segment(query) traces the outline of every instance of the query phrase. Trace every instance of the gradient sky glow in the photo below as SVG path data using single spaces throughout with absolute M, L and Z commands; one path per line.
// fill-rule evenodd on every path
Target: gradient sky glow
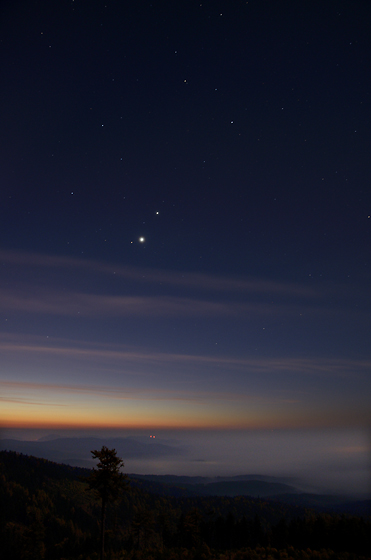
M 18 332 L 3 332 L 0 340 L 3 370 L 1 419 L 2 425 L 72 426 L 160 428 L 285 428 L 362 426 L 369 417 L 370 359 L 357 359 L 343 347 L 336 358 L 334 348 L 327 356 L 320 348 L 327 331 L 328 345 L 353 331 L 353 347 L 358 325 L 366 320 L 364 312 L 350 309 L 353 293 L 344 286 L 312 286 L 192 273 L 188 274 L 110 265 L 99 262 L 8 252 L 2 252 L 2 294 L 4 322 L 18 326 Z M 336 303 L 326 303 L 330 292 Z
M 99 429 L 239 432 L 277 430 L 295 440 L 295 434 L 347 431 L 344 441 L 328 448 L 361 449 L 365 458 L 370 424 L 371 370 L 370 334 L 371 232 L 370 102 L 371 6 L 364 1 L 308 2 L 266 0 L 202 2 L 165 0 L 150 2 L 30 0 L 3 4 L 0 15 L 0 63 L 2 70 L 0 152 L 0 425 L 6 435 L 13 429 Z

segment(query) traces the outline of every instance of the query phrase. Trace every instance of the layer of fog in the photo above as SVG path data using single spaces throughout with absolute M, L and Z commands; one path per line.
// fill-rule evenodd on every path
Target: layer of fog
M 285 477 L 295 482 L 295 486 L 306 492 L 333 493 L 363 497 L 371 495 L 370 476 L 370 441 L 368 430 L 284 431 L 182 431 L 141 432 L 113 431 L 109 432 L 47 431 L 1 430 L 0 448 L 4 449 L 5 438 L 39 440 L 37 450 L 50 448 L 51 441 L 58 438 L 95 437 L 95 439 L 71 446 L 71 441 L 55 441 L 53 457 L 46 458 L 79 466 L 94 466 L 90 453 L 90 446 L 113 445 L 123 454 L 126 472 L 141 474 L 169 474 L 195 476 L 229 476 L 252 474 Z M 126 438 L 123 441 L 110 438 Z M 13 446 L 7 442 L 8 449 Z

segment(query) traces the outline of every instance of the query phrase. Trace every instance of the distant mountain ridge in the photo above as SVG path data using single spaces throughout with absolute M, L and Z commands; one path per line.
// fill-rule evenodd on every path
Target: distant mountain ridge
M 341 511 L 358 512 L 369 515 L 370 509 L 370 500 L 355 501 L 348 497 L 303 492 L 294 479 L 255 474 L 231 476 L 204 477 L 200 476 L 154 475 L 140 475 L 129 474 L 131 484 L 153 494 L 178 497 L 227 497 L 246 496 L 277 501 L 293 506 L 314 508 L 324 510 L 328 509 Z M 37 441 L 25 441 L 10 439 L 0 439 L 0 450 L 17 452 L 25 455 L 42 458 L 55 463 L 90 469 L 94 466 L 91 456 L 91 449 L 100 449 L 103 444 L 117 450 L 118 455 L 124 458 L 158 458 L 182 454 L 182 449 L 176 446 L 152 440 L 147 443 L 142 437 L 140 441 L 132 437 L 118 438 L 71 438 L 55 437 L 51 436 L 44 437 Z
M 286 493 L 298 493 L 298 490 L 291 486 L 276 482 L 268 482 L 260 480 L 251 480 L 249 481 L 225 481 L 210 483 L 204 486 L 202 495 L 225 496 L 234 497 L 240 495 L 246 495 L 254 497 L 267 497 L 274 496 Z
M 284 483 L 277 477 L 258 475 L 244 475 L 229 477 L 196 477 L 169 475 L 138 475 L 134 474 L 129 476 L 134 479 L 138 479 L 173 488 L 175 493 L 180 488 L 185 491 L 188 495 L 207 496 L 224 496 L 233 497 L 241 495 L 256 497 L 265 497 L 274 496 L 282 494 L 295 494 L 300 491 L 293 486 Z
M 146 478 L 144 479 L 167 484 L 188 484 L 192 485 L 197 484 L 206 484 L 222 482 L 227 480 L 233 482 L 255 481 L 259 481 L 288 484 L 294 479 L 287 477 L 280 477 L 269 475 L 254 474 L 226 476 L 215 476 L 211 477 L 199 476 L 173 475 L 154 475 L 134 475 L 137 477 Z
M 146 475 L 128 474 L 132 486 L 138 486 L 147 492 L 166 496 L 184 497 L 220 498 L 224 497 L 233 498 L 240 496 L 280 503 L 299 508 L 310 508 L 320 512 L 336 512 L 367 516 L 371 515 L 371 500 L 353 500 L 347 496 L 326 494 L 303 493 L 298 489 L 283 483 L 278 477 L 259 475 L 242 475 L 235 477 L 218 477 L 214 478 L 166 475 Z M 242 480 L 236 483 L 236 478 Z
M 317 511 L 345 513 L 352 515 L 371 516 L 371 500 L 352 500 L 348 497 L 330 495 L 303 493 L 295 487 L 284 483 L 285 478 L 261 475 L 243 475 L 228 477 L 200 477 L 169 475 L 140 475 L 128 472 L 130 486 L 153 495 L 162 496 L 171 498 L 217 500 L 225 497 L 233 499 L 238 496 L 260 502 L 283 504 L 289 508 L 296 508 L 304 512 L 306 507 Z M 36 464 L 40 473 L 44 470 L 53 471 L 58 478 L 66 476 L 79 479 L 89 476 L 90 468 L 52 462 L 44 458 L 38 458 L 34 455 L 19 451 L 15 453 L 20 455 L 20 465 L 25 461 L 29 461 L 30 465 Z M 39 475 L 36 471 L 26 470 L 22 477 L 31 476 L 32 484 L 37 483 Z M 12 458 L 15 451 L 0 451 L 0 456 Z M 89 442 L 95 438 L 89 438 Z
M 139 440 L 131 437 L 102 439 L 93 437 L 75 438 L 56 437 L 51 435 L 43 437 L 36 441 L 24 441 L 9 439 L 0 440 L 0 449 L 12 451 L 43 458 L 53 462 L 91 468 L 94 466 L 91 455 L 91 450 L 100 448 L 103 444 L 110 448 L 115 448 L 119 456 L 126 458 L 155 458 L 173 455 L 179 455 L 182 451 L 178 447 L 165 444 L 159 441 L 152 440 L 148 441 Z M 254 497 L 267 497 L 273 495 L 298 493 L 298 489 L 291 485 L 287 484 L 287 479 L 270 476 L 258 475 L 242 475 L 230 477 L 197 477 L 169 475 L 133 475 L 133 477 L 166 485 L 176 491 L 176 487 L 182 486 L 182 495 L 215 496 L 229 496 L 248 495 Z

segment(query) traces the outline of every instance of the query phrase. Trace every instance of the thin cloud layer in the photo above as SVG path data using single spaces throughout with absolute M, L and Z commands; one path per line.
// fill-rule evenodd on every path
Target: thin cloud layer
M 114 266 L 92 261 L 86 261 L 69 258 L 6 252 L 2 251 L 0 257 L 3 267 L 0 285 L 0 308 L 3 313 L 19 313 L 68 317 L 97 318 L 109 317 L 116 318 L 188 318 L 243 319 L 257 317 L 279 320 L 284 317 L 342 317 L 345 313 L 362 318 L 364 311 L 356 306 L 349 307 L 354 295 L 343 286 L 331 287 L 333 303 L 323 306 L 323 298 L 329 294 L 325 285 L 313 287 L 297 284 L 268 281 L 261 279 L 239 279 L 218 277 L 204 274 L 186 273 Z M 105 287 L 102 293 L 102 281 Z
M 365 396 L 370 392 L 370 358 L 367 352 L 354 353 L 353 344 L 360 344 L 368 319 L 367 314 L 352 304 L 353 294 L 342 287 L 334 292 L 332 299 L 323 304 L 326 287 L 251 279 L 225 278 L 204 274 L 170 272 L 131 267 L 118 267 L 93 261 L 2 252 L 3 273 L 0 283 L 0 298 L 3 321 L 0 333 L 2 407 L 7 407 L 8 418 L 16 423 L 16 417 L 41 422 L 45 422 L 55 405 L 61 422 L 89 424 L 102 400 L 101 421 L 115 423 L 138 422 L 140 415 L 149 423 L 160 417 L 162 425 L 183 426 L 190 425 L 243 427 L 339 424 L 345 418 L 361 423 L 366 420 Z M 339 339 L 344 340 L 344 353 L 335 357 L 331 351 L 331 343 L 339 347 Z M 347 334 L 352 331 L 352 345 Z M 122 411 L 123 403 L 130 414 Z M 321 347 L 326 340 L 326 353 Z
M 80 359 L 88 362 L 114 363 L 123 365 L 128 363 L 166 368 L 175 368 L 179 366 L 223 368 L 232 371 L 247 371 L 258 374 L 268 373 L 278 375 L 283 372 L 290 372 L 298 375 L 319 376 L 325 375 L 331 378 L 353 378 L 358 377 L 368 379 L 371 368 L 371 360 L 308 358 L 269 358 L 265 357 L 253 358 L 234 358 L 226 356 L 213 356 L 154 352 L 144 347 L 136 349 L 126 349 L 119 346 L 110 345 L 88 344 L 82 341 L 54 340 L 49 340 L 47 345 L 41 337 L 31 337 L 20 335 L 0 336 L 0 349 L 3 356 L 24 356 L 24 360 L 34 360 L 38 357 L 48 356 L 57 359 Z
M 22 272 L 27 267 L 36 271 L 56 270 L 60 272 L 71 272 L 77 274 L 81 272 L 97 275 L 114 276 L 143 284 L 163 285 L 172 287 L 191 288 L 208 292 L 213 291 L 217 292 L 278 294 L 291 296 L 308 297 L 318 297 L 318 292 L 312 288 L 291 283 L 284 283 L 255 279 L 238 279 L 198 273 L 185 272 L 181 273 L 172 271 L 123 266 L 117 266 L 97 261 L 84 260 L 72 258 L 33 254 L 17 252 L 0 251 L 0 261 L 8 265 L 12 265 L 16 268 L 22 268 Z

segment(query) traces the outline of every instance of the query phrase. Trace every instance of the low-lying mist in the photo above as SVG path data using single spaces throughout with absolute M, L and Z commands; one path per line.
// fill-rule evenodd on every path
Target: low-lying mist
M 50 460 L 79 466 L 93 467 L 90 450 L 102 446 L 115 447 L 125 463 L 125 472 L 140 474 L 166 474 L 210 477 L 254 474 L 279 477 L 291 482 L 302 492 L 333 493 L 357 497 L 371 496 L 370 477 L 370 441 L 368 430 L 234 431 L 162 431 L 158 432 L 112 431 L 82 431 L 12 430 L 8 429 L 1 432 L 0 448 L 44 457 Z

